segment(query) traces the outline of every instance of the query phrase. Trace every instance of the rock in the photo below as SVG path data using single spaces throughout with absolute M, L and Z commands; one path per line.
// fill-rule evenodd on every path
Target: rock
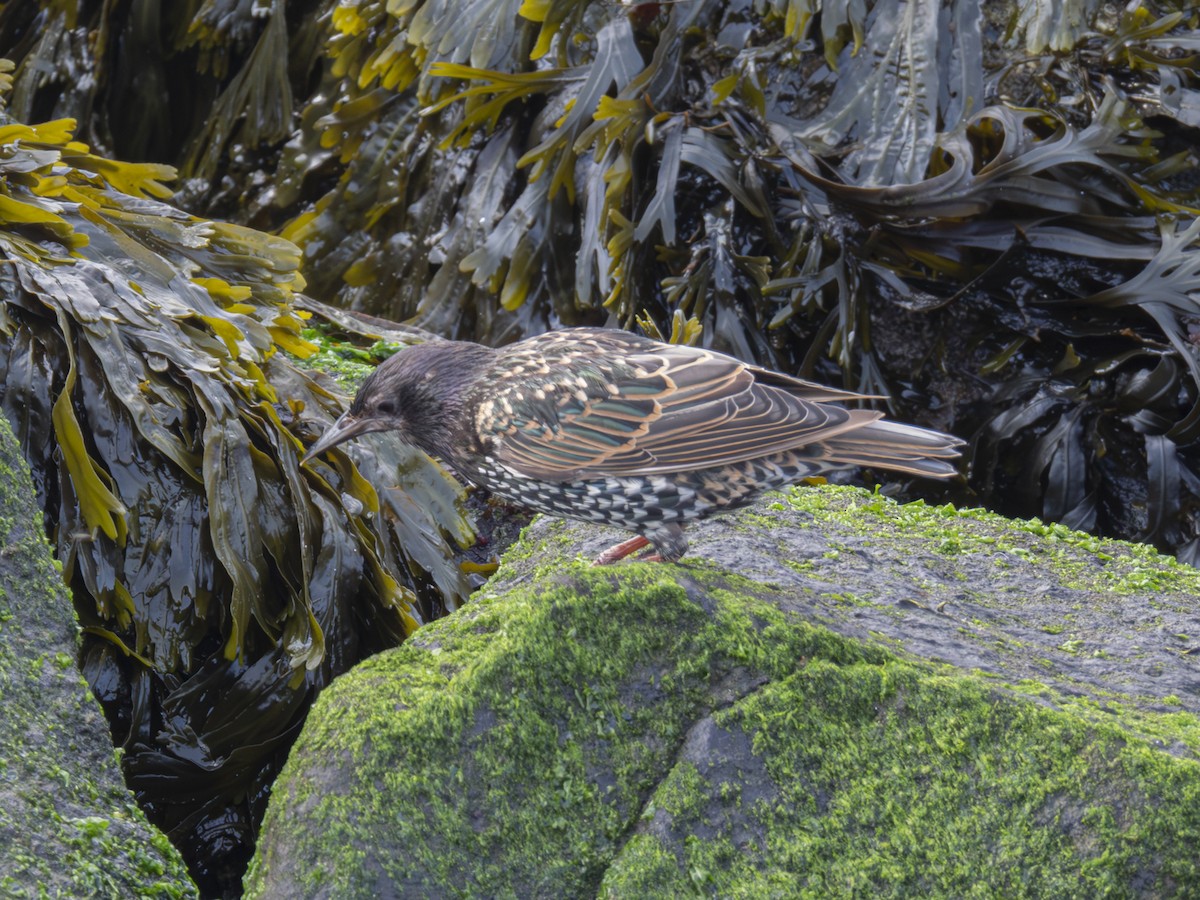
M 540 518 L 508 553 L 498 575 L 467 607 L 341 677 L 320 697 L 275 787 L 246 885 L 250 897 L 512 896 L 516 897 L 835 896 L 1190 896 L 1200 878 L 1200 573 L 1144 548 L 980 512 L 904 505 L 858 489 L 800 488 L 690 529 L 693 552 L 678 565 L 628 563 L 596 570 L 587 562 L 621 534 Z
M 77 667 L 78 630 L 71 602 L 47 542 L 29 474 L 7 420 L 0 415 L 0 623 L 0 833 L 0 897 L 193 897 L 198 895 L 179 856 L 163 834 L 148 823 L 122 781 L 109 730 Z

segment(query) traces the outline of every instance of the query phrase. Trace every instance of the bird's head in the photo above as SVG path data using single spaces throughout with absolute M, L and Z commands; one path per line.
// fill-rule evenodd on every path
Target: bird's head
M 363 383 L 350 407 L 309 449 L 303 458 L 304 462 L 354 437 L 377 431 L 396 431 L 404 441 L 434 455 L 445 455 L 454 444 L 452 432 L 466 390 L 475 380 L 493 351 L 476 344 L 446 341 L 432 341 L 402 350 L 383 362 Z

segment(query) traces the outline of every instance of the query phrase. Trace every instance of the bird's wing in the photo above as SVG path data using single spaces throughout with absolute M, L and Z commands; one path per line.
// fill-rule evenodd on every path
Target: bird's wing
M 569 341 L 556 341 L 521 359 L 522 376 L 495 391 L 481 407 L 478 424 L 493 440 L 498 462 L 544 481 L 603 475 L 644 475 L 706 468 L 738 462 L 801 446 L 860 427 L 879 418 L 881 413 L 825 405 L 824 400 L 857 396 L 777 375 L 780 385 L 756 383 L 756 374 L 768 375 L 727 356 L 690 347 L 658 344 L 632 335 L 585 331 L 572 334 Z

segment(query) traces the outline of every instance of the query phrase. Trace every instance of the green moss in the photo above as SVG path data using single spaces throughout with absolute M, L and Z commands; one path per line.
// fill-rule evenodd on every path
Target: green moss
M 300 893 L 369 897 L 377 883 L 442 896 L 837 896 L 1051 896 L 1124 894 L 1140 878 L 1165 894 L 1199 876 L 1193 847 L 1200 844 L 1200 766 L 1155 752 L 1118 729 L 1091 720 L 1103 710 L 1049 709 L 975 676 L 896 656 L 878 644 L 853 640 L 790 614 L 756 595 L 756 585 L 697 563 L 679 583 L 674 567 L 634 564 L 606 571 L 558 560 L 520 592 L 486 595 L 459 614 L 425 628 L 404 647 L 365 662 L 322 696 L 277 788 L 247 883 L 249 896 L 265 896 L 285 878 Z M 713 729 L 743 751 L 712 771 L 679 753 L 710 714 Z M 1023 691 L 1049 697 L 1049 687 L 1028 681 Z
M 720 602 L 714 620 L 657 566 L 623 566 L 620 578 L 577 565 L 570 569 L 571 584 L 551 588 L 535 599 L 500 602 L 487 597 L 453 620 L 432 625 L 406 646 L 365 663 L 324 696 L 297 753 L 351 750 L 361 789 L 341 798 L 293 782 L 291 800 L 312 805 L 322 820 L 320 857 L 332 852 L 319 877 L 339 891 L 365 891 L 343 853 L 357 853 L 356 831 L 365 823 L 389 821 L 412 855 L 383 865 L 397 884 L 417 870 L 439 891 L 488 893 L 514 881 L 563 885 L 569 891 L 596 883 L 654 780 L 666 767 L 689 722 L 706 701 L 713 673 L 743 667 L 782 674 L 822 646 L 836 647 L 835 655 L 862 655 L 829 633 L 786 622 L 771 605 Z M 384 798 L 409 797 L 411 811 L 397 823 Z M 347 701 L 357 712 L 350 732 L 343 706 Z M 367 696 L 378 715 L 361 715 Z M 588 775 L 599 767 L 607 774 L 600 782 Z M 477 862 L 463 870 L 463 852 Z
M 0 507 L 9 513 L 0 519 L 0 583 L 6 606 L 0 610 L 0 837 L 0 896 L 7 898 L 63 897 L 146 898 L 193 897 L 197 895 L 177 851 L 146 821 L 123 782 L 113 755 L 110 733 L 75 664 L 77 627 L 59 567 L 52 562 L 27 469 L 23 469 L 7 420 L 0 415 Z
M 805 544 L 806 562 L 747 580 L 697 555 L 676 566 L 633 563 L 599 571 L 576 557 L 579 531 L 547 522 L 508 553 L 499 577 L 508 579 L 456 615 L 425 628 L 406 646 L 361 665 L 321 697 L 273 797 L 247 887 L 249 896 L 308 894 L 370 897 L 379 887 L 438 896 L 1068 896 L 1183 895 L 1199 876 L 1194 847 L 1200 845 L 1200 763 L 1200 720 L 1172 694 L 1156 699 L 1122 691 L 1119 670 L 1108 688 L 1073 680 L 1070 672 L 1106 653 L 1106 641 L 1083 624 L 1089 603 L 1120 604 L 1119 590 L 1150 582 L 1187 594 L 1196 574 L 1141 548 L 975 512 L 896 503 L 849 489 L 805 489 L 769 501 L 807 510 L 817 539 Z M 1035 565 L 1071 586 L 1045 621 L 1029 620 L 1027 597 L 1003 594 L 1003 583 L 943 589 L 957 568 L 983 560 L 982 571 Z M 909 616 L 960 644 L 988 647 L 1014 666 L 980 673 L 918 656 L 886 629 Z M 915 573 L 880 607 L 863 543 L 893 546 Z M 808 591 L 809 577 L 832 584 L 843 564 L 853 573 L 849 589 Z M 819 556 L 822 541 L 842 560 Z M 854 638 L 823 626 L 853 627 Z
M 704 873 L 703 894 L 719 896 L 766 896 L 776 889 L 797 897 L 882 896 L 1124 896 L 1136 882 L 1167 896 L 1200 879 L 1200 865 L 1192 849 L 1200 838 L 1200 766 L 1152 751 L 1109 727 L 1088 727 L 1069 714 L 1029 704 L 1000 702 L 995 690 L 968 676 L 943 677 L 901 661 L 844 665 L 815 659 L 793 676 L 773 683 L 713 717 L 722 734 L 747 735 L 749 751 L 706 774 L 690 761 L 677 765 L 656 792 L 648 808 L 657 827 L 643 827 L 607 871 L 602 893 L 610 897 L 688 894 L 688 875 Z M 726 817 L 730 766 L 754 784 L 761 796 L 735 819 Z
M 301 337 L 317 346 L 318 352 L 302 358 L 289 353 L 288 357 L 300 368 L 319 370 L 333 377 L 347 393 L 353 394 L 379 363 L 399 350 L 404 345 L 381 340 L 364 349 L 353 343 L 332 338 L 326 328 L 306 328 L 301 331 Z
M 1200 757 L 1200 719 L 1193 712 L 1177 711 L 1163 711 L 1141 708 L 1117 699 L 1108 699 L 1101 703 L 1084 696 L 1062 696 L 1035 682 L 1008 687 L 1018 694 L 1029 695 L 1053 702 L 1056 707 L 1069 712 L 1090 725 L 1116 726 L 1160 747 L 1184 747 L 1195 757 Z M 1177 705 L 1180 700 L 1172 695 L 1156 700 L 1147 700 L 1147 704 L 1156 703 L 1165 706 Z
M 858 488 L 828 485 L 816 490 L 805 487 L 792 488 L 782 493 L 789 507 L 811 514 L 818 524 L 835 524 L 853 534 L 885 535 L 888 541 L 923 550 L 931 545 L 946 555 L 986 554 L 994 558 L 997 565 L 1003 565 L 1005 553 L 1061 575 L 1065 586 L 1120 595 L 1137 592 L 1174 591 L 1200 594 L 1200 571 L 1161 555 L 1151 546 L 1101 538 L 1037 520 L 1011 520 L 982 509 L 959 509 L 949 505 L 930 507 L 921 500 L 901 505 L 878 493 L 867 494 Z

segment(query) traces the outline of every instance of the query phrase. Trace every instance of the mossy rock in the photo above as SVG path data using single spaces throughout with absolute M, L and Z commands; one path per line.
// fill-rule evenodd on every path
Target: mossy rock
M 46 540 L 29 473 L 6 417 L 0 415 L 0 608 L 0 812 L 0 897 L 47 897 L 175 898 L 199 896 L 180 858 L 165 836 L 147 822 L 122 780 L 108 727 L 77 666 L 78 630 L 71 603 Z
M 771 495 L 748 511 L 716 518 L 691 529 L 693 553 L 677 565 L 629 563 L 595 570 L 587 561 L 618 533 L 541 518 L 506 556 L 501 572 L 470 605 L 340 678 L 321 696 L 277 783 L 246 884 L 250 897 L 495 896 L 505 897 L 1196 896 L 1200 891 L 1200 727 L 1195 658 L 1200 645 L 1200 573 L 1143 548 L 983 513 L 897 503 L 857 489 L 824 487 Z

